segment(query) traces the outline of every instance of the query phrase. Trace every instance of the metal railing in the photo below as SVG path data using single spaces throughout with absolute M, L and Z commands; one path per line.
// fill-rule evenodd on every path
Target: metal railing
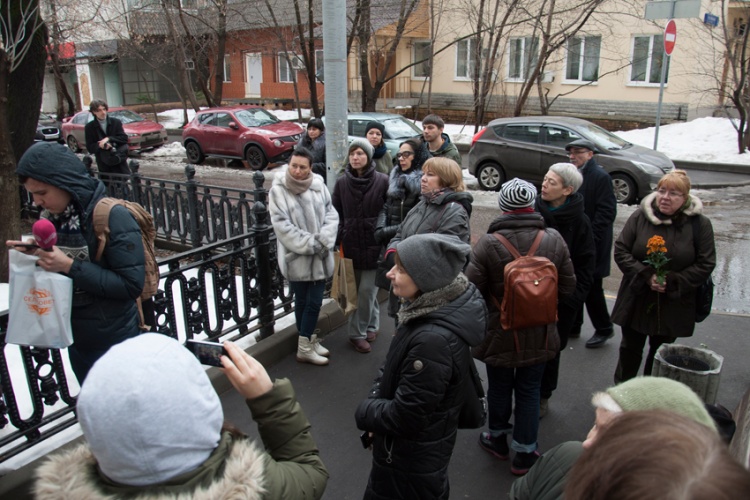
M 201 246 L 157 261 L 161 270 L 162 285 L 153 299 L 157 318 L 157 332 L 168 335 L 182 342 L 204 333 L 210 340 L 235 340 L 259 331 L 259 340 L 273 335 L 275 320 L 293 311 L 293 295 L 286 288 L 277 263 L 275 238 L 267 207 L 267 191 L 263 189 L 264 176 L 258 171 L 253 178 L 256 190 L 239 194 L 252 195 L 253 205 L 246 199 L 239 204 L 248 203 L 248 215 L 243 215 L 242 232 L 219 241 L 207 242 L 218 238 L 220 231 L 215 229 L 216 237 L 204 238 Z M 2 392 L 0 403 L 0 430 L 10 423 L 16 430 L 0 437 L 0 463 L 77 423 L 74 412 L 76 400 L 70 393 L 60 350 L 6 345 L 7 314 L 0 318 L 0 385 Z M 162 214 L 161 204 L 149 189 L 125 188 L 110 186 L 114 194 L 126 194 L 150 202 L 150 213 Z M 13 348 L 20 351 L 25 379 L 17 373 L 12 377 L 8 363 L 8 356 Z M 25 391 L 31 402 L 30 416 L 21 416 L 16 391 Z M 219 204 L 225 212 L 229 210 L 231 195 L 221 192 Z M 149 186 L 135 171 L 131 178 Z M 166 187 L 169 182 L 156 179 L 151 183 Z M 203 196 L 204 206 L 211 207 L 214 201 Z M 180 219 L 180 227 L 190 227 L 190 220 Z M 179 233 L 188 241 L 192 235 L 188 232 Z M 47 410 L 59 401 L 63 403 L 51 411 Z M 174 194 L 183 189 L 172 186 Z
M 247 190 L 200 184 L 195 179 L 195 169 L 191 164 L 185 167 L 186 181 L 177 181 L 145 177 L 139 173 L 139 164 L 135 159 L 128 162 L 132 174 L 101 174 L 92 168 L 92 158 L 87 155 L 82 159 L 91 175 L 105 181 L 108 196 L 138 202 L 152 215 L 157 232 L 157 239 L 193 248 L 221 241 L 247 232 L 255 222 L 251 207 L 258 199 L 258 184 L 255 190 Z M 38 211 L 29 195 L 22 189 L 22 217 L 38 217 Z

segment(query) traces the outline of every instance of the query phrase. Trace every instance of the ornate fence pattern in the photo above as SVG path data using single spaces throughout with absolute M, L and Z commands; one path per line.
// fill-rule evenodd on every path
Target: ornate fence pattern
M 193 205 L 199 213 L 223 212 L 228 218 L 212 225 L 203 216 L 201 224 L 212 231 L 192 250 L 159 260 L 163 285 L 154 298 L 157 320 L 157 331 L 182 341 L 204 333 L 210 340 L 235 340 L 255 332 L 263 339 L 273 334 L 276 319 L 291 312 L 293 307 L 293 296 L 285 290 L 284 278 L 278 270 L 275 239 L 267 208 L 267 192 L 262 188 L 264 176 L 258 171 L 254 176 L 255 190 L 237 193 L 235 201 L 227 189 L 215 197 L 205 191 L 202 200 L 203 208 Z M 8 316 L 0 317 L 0 384 L 2 391 L 0 402 L 0 430 L 10 423 L 16 430 L 0 438 L 0 463 L 75 424 L 75 397 L 71 396 L 60 350 L 5 345 Z M 189 206 L 193 187 L 190 177 L 185 184 L 139 177 L 136 170 L 127 182 L 108 186 L 112 194 L 126 195 L 131 199 L 148 203 L 149 211 L 170 224 L 159 225 L 162 237 L 172 237 L 189 243 L 193 235 L 190 228 L 191 217 L 183 218 L 185 210 L 178 210 Z M 7 358 L 11 349 L 19 349 L 26 380 L 11 378 Z M 24 390 L 29 391 L 32 408 L 29 417 L 22 417 L 16 393 Z M 45 415 L 45 410 L 62 400 L 61 408 Z M 228 234 L 226 240 L 217 238 Z

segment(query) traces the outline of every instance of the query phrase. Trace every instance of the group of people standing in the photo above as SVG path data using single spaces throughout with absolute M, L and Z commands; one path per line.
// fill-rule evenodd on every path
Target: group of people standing
M 614 336 L 613 322 L 623 327 L 623 338 L 615 380 L 620 383 L 637 376 L 646 337 L 652 345 L 643 374 L 649 375 L 656 347 L 692 333 L 695 322 L 695 289 L 709 277 L 716 260 L 710 220 L 700 215 L 701 202 L 689 193 L 689 180 L 683 171 L 668 172 L 629 220 L 615 245 L 615 260 L 625 276 L 611 318 L 604 298 L 603 279 L 609 275 L 616 204 L 610 176 L 595 162 L 596 145 L 584 139 L 568 144 L 570 163 L 554 164 L 545 175 L 540 194 L 531 183 L 514 178 L 502 185 L 498 199 L 501 212 L 471 250 L 470 219 L 473 199 L 464 186 L 460 164 L 451 157 L 455 148 L 442 132 L 444 124 L 437 116 L 424 119 L 424 136 L 401 143 L 394 168 L 382 172 L 375 152 L 383 147 L 383 131 L 375 121 L 368 125 L 366 137 L 350 142 L 347 162 L 329 201 L 322 192 L 316 223 L 302 226 L 302 214 L 309 218 L 316 211 L 300 207 L 296 215 L 275 200 L 283 198 L 289 207 L 289 186 L 281 186 L 305 151 L 295 151 L 288 169 L 278 175 L 271 193 L 271 212 L 284 262 L 326 261 L 320 269 L 331 276 L 334 246 L 354 262 L 359 307 L 349 318 L 349 341 L 358 352 L 367 353 L 379 333 L 378 274 L 385 274 L 389 291 L 388 314 L 396 320 L 396 333 L 384 365 L 369 396 L 356 410 L 357 425 L 372 437 L 373 463 L 366 498 L 448 498 L 447 469 L 474 359 L 482 360 L 487 368 L 489 429 L 478 437 L 480 446 L 504 461 L 515 451 L 511 472 L 526 475 L 539 458 L 537 438 L 540 418 L 547 412 L 549 400 L 558 383 L 561 353 L 570 338 L 580 336 L 585 307 L 596 331 L 585 346 L 599 348 Z M 511 330 L 501 325 L 505 267 L 527 251 L 550 260 L 557 271 L 557 321 L 545 325 Z M 296 297 L 300 339 L 297 360 L 326 365 L 326 354 L 313 330 L 323 293 L 313 297 L 317 305 L 304 322 L 311 300 L 303 295 Z M 675 252 L 665 283 L 657 279 L 655 269 L 645 263 L 647 240 L 658 233 Z M 290 281 L 296 280 L 288 268 L 281 268 Z M 656 300 L 661 306 L 657 313 L 648 305 Z M 303 280 L 317 281 L 317 273 Z

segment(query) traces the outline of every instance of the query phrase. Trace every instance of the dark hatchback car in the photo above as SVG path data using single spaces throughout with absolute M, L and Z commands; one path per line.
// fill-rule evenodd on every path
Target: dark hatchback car
M 37 127 L 34 140 L 36 142 L 40 142 L 44 141 L 49 142 L 56 142 L 64 144 L 64 140 L 61 131 L 61 123 L 56 120 L 51 116 L 41 111 L 39 115 Z
M 287 160 L 304 130 L 297 124 L 280 120 L 259 106 L 233 106 L 213 108 L 200 111 L 190 123 L 183 130 L 182 137 L 187 156 L 191 163 L 199 164 L 208 156 L 245 160 L 252 169 L 259 170 L 265 168 L 270 163 L 279 163 Z
M 675 168 L 673 162 L 662 153 L 629 143 L 591 122 L 577 118 L 543 116 L 533 117 L 505 118 L 494 120 L 474 137 L 468 159 L 469 172 L 477 178 L 481 189 L 497 191 L 506 180 L 517 177 L 541 186 L 544 175 L 552 164 L 569 161 L 565 146 L 572 141 L 582 138 L 592 141 L 597 147 L 595 159 L 600 166 L 611 175 L 616 197 L 619 203 L 632 204 L 652 191 L 661 177 Z

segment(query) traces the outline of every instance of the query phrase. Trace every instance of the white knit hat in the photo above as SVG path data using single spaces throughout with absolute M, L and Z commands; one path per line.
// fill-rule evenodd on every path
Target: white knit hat
M 517 178 L 513 178 L 502 185 L 498 198 L 499 207 L 504 212 L 509 212 L 533 206 L 537 193 L 536 187 L 532 184 L 526 181 Z

